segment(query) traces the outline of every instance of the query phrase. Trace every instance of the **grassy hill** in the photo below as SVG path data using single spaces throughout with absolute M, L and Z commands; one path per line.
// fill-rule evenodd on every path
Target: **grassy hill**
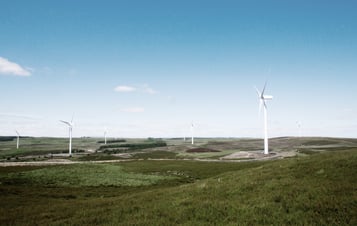
M 177 225 L 307 225 L 357 225 L 357 149 L 331 151 L 300 157 L 271 161 L 235 163 L 185 161 L 174 160 L 164 161 L 136 161 L 112 164 L 77 164 L 68 166 L 34 167 L 0 167 L 0 225 Z M 121 183 L 132 179 L 134 183 Z

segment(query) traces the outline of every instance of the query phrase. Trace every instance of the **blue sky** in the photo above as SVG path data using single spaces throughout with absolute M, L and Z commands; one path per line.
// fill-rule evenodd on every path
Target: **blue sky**
M 263 122 L 258 113 L 259 105 L 254 86 L 261 88 L 268 79 L 267 94 L 273 95 L 274 99 L 268 103 L 269 136 L 281 136 L 298 135 L 297 121 L 301 122 L 302 136 L 319 136 L 357 137 L 357 106 L 355 89 L 357 81 L 357 3 L 351 0 L 335 1 L 208 1 L 145 1 L 141 0 L 121 1 L 20 1 L 2 1 L 0 9 L 0 96 L 0 135 L 14 135 L 17 129 L 22 135 L 37 136 L 67 136 L 67 128 L 59 120 L 70 120 L 74 113 L 74 136 L 102 136 L 106 129 L 112 137 L 173 137 L 190 135 L 190 123 L 194 122 L 196 136 L 225 137 L 262 137 Z

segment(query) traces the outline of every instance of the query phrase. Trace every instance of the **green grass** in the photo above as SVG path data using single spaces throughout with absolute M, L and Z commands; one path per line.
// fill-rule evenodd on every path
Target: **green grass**
M 135 173 L 125 172 L 120 165 L 104 164 L 89 164 L 64 165 L 49 167 L 25 172 L 8 174 L 4 179 L 4 183 L 10 183 L 14 181 L 17 183 L 21 183 L 25 185 L 33 185 L 69 187 L 102 186 L 138 186 L 154 184 L 161 180 L 173 179 L 168 176 L 152 175 L 146 175 L 139 173 Z
M 320 154 L 318 153 L 320 152 L 314 149 L 301 148 L 297 150 L 298 153 L 310 155 L 316 154 Z
M 239 150 L 227 150 L 223 151 L 217 152 L 212 152 L 196 153 L 182 152 L 178 154 L 179 157 L 186 158 L 193 158 L 191 159 L 197 158 L 214 159 L 218 159 L 221 157 L 237 152 Z
M 27 156 L 30 155 L 44 155 L 52 153 L 52 154 L 59 153 L 68 153 L 68 138 L 50 138 L 44 137 L 38 138 L 30 137 L 20 138 L 20 148 L 16 150 L 16 141 L 0 142 L 0 158 Z M 90 150 L 95 150 L 101 145 L 97 144 L 98 139 L 94 138 L 73 138 L 73 151 L 77 150 L 82 151 L 92 149 Z
M 357 149 L 352 150 L 328 152 L 302 157 L 271 161 L 236 163 L 203 162 L 170 160 L 166 161 L 137 161 L 114 164 L 81 164 L 68 166 L 44 167 L 20 167 L 0 168 L 0 212 L 5 214 L 0 214 L 0 225 L 341 225 L 357 225 L 357 178 L 356 174 L 357 164 Z M 117 182 L 116 178 L 126 174 L 139 176 L 134 179 L 156 176 L 161 179 L 155 182 L 141 185 Z
M 350 150 L 354 150 L 357 148 L 355 147 L 324 147 L 320 148 L 316 147 L 318 148 L 300 148 L 297 150 L 299 154 L 300 153 L 309 155 L 316 154 L 320 154 L 318 153 L 328 151 L 330 152 L 343 151 Z
M 325 145 L 332 145 L 340 143 L 338 141 L 330 140 L 322 140 L 318 139 L 320 140 L 316 140 L 308 141 L 304 142 L 303 145 L 308 145 L 306 146 L 315 145 L 320 145 L 318 146 Z
M 138 159 L 176 159 L 177 157 L 177 153 L 166 151 L 153 151 L 151 152 L 142 152 L 133 154 L 133 158 Z
M 175 160 L 169 160 L 167 161 L 135 161 L 125 162 L 121 163 L 125 171 L 130 172 L 150 174 L 155 174 L 159 173 L 165 175 L 180 175 L 184 178 L 188 177 L 196 180 L 200 180 L 209 178 L 223 173 L 245 169 L 251 168 L 263 165 L 264 163 L 253 162 L 245 163 L 234 163 L 212 162 L 183 161 Z

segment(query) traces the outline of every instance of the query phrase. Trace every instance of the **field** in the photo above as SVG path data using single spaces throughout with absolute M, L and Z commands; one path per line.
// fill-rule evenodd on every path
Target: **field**
M 201 139 L 193 146 L 178 139 L 127 139 L 123 142 L 112 142 L 106 147 L 95 138 L 78 138 L 74 140 L 74 148 L 80 150 L 71 157 L 49 152 L 55 150 L 66 150 L 67 144 L 65 139 L 47 138 L 23 138 L 21 152 L 13 148 L 14 141 L 0 141 L 0 155 L 2 159 L 0 170 L 0 225 L 191 225 L 357 225 L 357 139 L 319 138 L 297 138 L 287 137 L 271 139 L 271 155 L 262 157 L 260 149 L 263 141 L 254 139 Z

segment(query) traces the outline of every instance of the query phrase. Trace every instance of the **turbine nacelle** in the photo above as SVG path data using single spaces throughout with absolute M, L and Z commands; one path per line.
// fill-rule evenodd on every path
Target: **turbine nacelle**
M 265 83 L 264 87 L 261 93 L 257 88 L 258 87 L 255 87 L 257 94 L 259 98 L 260 99 L 262 100 L 260 101 L 271 100 L 273 99 L 273 96 L 271 95 L 267 95 L 263 94 L 265 93 L 266 84 L 268 83 Z
M 264 100 L 272 100 L 273 98 L 273 96 L 269 95 L 263 95 L 262 98 Z

